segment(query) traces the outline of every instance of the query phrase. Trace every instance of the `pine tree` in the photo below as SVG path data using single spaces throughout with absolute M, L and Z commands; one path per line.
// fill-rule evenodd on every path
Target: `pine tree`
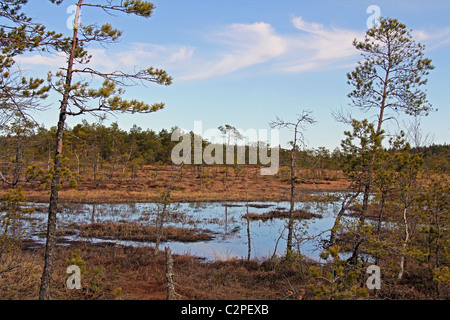
M 45 80 L 37 78 L 29 78 L 24 75 L 16 64 L 15 57 L 26 52 L 37 51 L 50 51 L 62 49 L 66 44 L 61 35 L 53 31 L 47 31 L 44 25 L 35 23 L 22 12 L 22 8 L 29 0 L 0 0 L 0 46 L 1 50 L 0 55 L 0 125 L 4 125 L 13 119 L 21 118 L 27 121 L 31 121 L 30 111 L 43 110 L 40 100 L 46 98 L 50 87 L 44 84 Z M 50 0 L 51 2 L 59 4 L 61 1 Z
M 433 110 L 427 99 L 426 90 L 422 89 L 427 83 L 426 77 L 434 67 L 429 59 L 424 57 L 425 46 L 415 42 L 411 34 L 402 23 L 395 19 L 381 18 L 378 24 L 366 32 L 365 38 L 361 41 L 354 40 L 353 44 L 361 53 L 363 60 L 359 62 L 355 70 L 347 74 L 348 82 L 355 89 L 348 95 L 353 105 L 363 111 L 376 110 L 378 119 L 376 131 L 380 132 L 384 122 L 392 117 L 389 111 L 396 113 L 402 112 L 412 116 L 426 115 Z
M 427 82 L 426 77 L 434 67 L 429 59 L 424 57 L 424 45 L 415 42 L 405 25 L 395 19 L 385 18 L 380 18 L 379 23 L 367 31 L 365 37 L 362 41 L 354 40 L 353 45 L 361 52 L 363 59 L 353 71 L 347 74 L 348 83 L 355 88 L 348 96 L 351 101 L 351 105 L 365 112 L 375 110 L 377 119 L 373 132 L 381 138 L 385 131 L 383 123 L 393 117 L 393 113 L 403 113 L 414 116 L 426 115 L 433 110 L 427 99 L 427 95 L 423 87 Z M 363 167 L 364 188 L 358 190 L 363 196 L 362 210 L 359 218 L 361 227 L 363 226 L 368 207 L 370 195 L 374 190 L 376 158 L 381 149 L 381 142 L 372 152 Z M 359 247 L 362 243 L 358 241 L 354 246 L 352 261 L 356 262 Z M 354 125 L 354 119 L 346 119 Z
M 61 71 L 56 74 L 58 80 L 51 85 L 62 96 L 56 135 L 56 151 L 54 156 L 53 177 L 51 183 L 51 190 L 48 219 L 46 248 L 45 253 L 45 262 L 39 296 L 42 301 L 50 298 L 50 286 L 53 270 L 56 241 L 56 226 L 58 199 L 58 191 L 60 187 L 60 172 L 62 168 L 63 138 L 65 125 L 67 116 L 76 116 L 84 114 L 92 114 L 96 115 L 100 112 L 140 113 L 150 113 L 158 111 L 164 107 L 163 103 L 148 104 L 137 100 L 127 100 L 123 98 L 125 92 L 123 86 L 140 82 L 149 82 L 169 86 L 172 82 L 172 78 L 163 70 L 151 67 L 131 74 L 120 71 L 105 73 L 89 68 L 90 56 L 87 50 L 88 44 L 94 43 L 107 44 L 116 42 L 122 37 L 122 32 L 113 28 L 108 22 L 100 27 L 93 25 L 80 25 L 80 13 L 82 8 L 132 14 L 149 19 L 153 12 L 154 6 L 151 2 L 137 0 L 117 1 L 108 1 L 106 5 L 103 1 L 90 1 L 78 0 L 76 13 L 71 40 L 64 51 L 67 57 L 67 66 Z M 75 75 L 97 78 L 103 81 L 99 89 L 90 88 L 90 81 L 83 80 L 75 81 Z

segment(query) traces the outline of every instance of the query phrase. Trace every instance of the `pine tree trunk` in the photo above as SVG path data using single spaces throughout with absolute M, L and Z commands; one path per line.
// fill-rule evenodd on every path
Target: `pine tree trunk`
M 45 258 L 40 290 L 39 295 L 39 300 L 48 300 L 50 297 L 50 287 L 54 264 L 54 254 L 56 246 L 56 230 L 57 218 L 58 196 L 58 192 L 60 184 L 60 179 L 58 171 L 61 169 L 61 161 L 64 125 L 66 116 L 65 111 L 67 104 L 64 106 L 64 99 L 61 107 L 60 118 L 58 123 L 56 139 L 57 145 L 54 162 L 54 170 L 51 185 L 51 191 L 48 215 L 46 241 Z
M 58 183 L 56 180 L 52 182 L 52 186 L 48 216 L 47 228 L 44 267 L 41 282 L 39 297 L 40 300 L 48 300 L 50 297 L 50 291 L 51 279 L 54 267 L 54 259 L 56 244 L 56 232 L 57 216 L 58 194 L 58 190 L 53 186 L 59 184 L 59 180 Z
M 48 300 L 50 297 L 50 288 L 54 266 L 54 260 L 56 245 L 56 233 L 57 217 L 58 197 L 59 199 L 58 191 L 60 187 L 60 179 L 59 172 L 61 168 L 61 160 L 63 144 L 63 138 L 67 107 L 68 105 L 70 89 L 72 81 L 72 73 L 75 54 L 77 43 L 77 38 L 78 30 L 75 26 L 72 42 L 72 47 L 68 61 L 68 67 L 66 77 L 65 90 L 61 103 L 59 119 L 57 127 L 56 140 L 56 149 L 54 163 L 54 170 L 51 185 L 51 190 L 48 215 L 45 255 L 45 259 L 39 294 L 39 300 Z M 77 19 L 79 16 L 82 0 L 79 0 L 77 8 Z
M 369 205 L 369 200 L 370 194 L 372 190 L 372 182 L 373 164 L 375 161 L 376 154 L 374 152 L 371 162 L 369 166 L 367 175 L 367 179 L 364 183 L 363 199 L 361 213 L 359 219 L 357 228 L 355 246 L 354 244 L 352 256 L 348 260 L 349 262 L 356 265 L 358 259 L 359 249 L 361 245 L 364 241 L 364 237 L 362 233 L 363 225 L 364 227 L 365 220 Z

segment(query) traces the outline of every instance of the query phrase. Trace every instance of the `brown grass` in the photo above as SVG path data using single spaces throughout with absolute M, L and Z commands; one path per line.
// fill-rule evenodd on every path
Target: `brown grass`
M 143 242 L 156 242 L 156 228 L 152 226 L 143 226 L 136 223 L 93 223 L 75 227 L 81 231 L 80 236 L 82 237 L 108 239 L 127 240 Z M 171 240 L 175 241 L 190 242 L 211 240 L 213 237 L 212 232 L 208 230 L 198 229 L 178 228 L 170 226 L 164 227 L 163 228 L 161 236 L 161 241 L 166 241 Z
M 281 173 L 274 176 L 261 176 L 258 166 L 228 167 L 228 179 L 225 178 L 225 168 L 218 166 L 204 167 L 200 174 L 194 167 L 186 166 L 182 171 L 181 176 L 176 177 L 171 194 L 171 200 L 183 202 L 206 201 L 263 201 L 285 201 L 289 199 L 289 183 L 285 181 Z M 118 173 L 110 180 L 105 172 L 98 172 L 100 180 L 96 186 L 88 174 L 84 174 L 77 188 L 73 189 L 68 186 L 63 187 L 59 193 L 60 203 L 103 203 L 152 202 L 161 200 L 161 193 L 166 191 L 168 185 L 177 171 L 178 167 L 170 165 L 161 165 L 159 166 L 144 166 L 134 181 L 129 178 Z M 340 174 L 337 179 L 331 181 L 325 180 L 297 184 L 296 200 L 314 201 L 314 196 L 306 194 L 315 191 L 336 191 L 345 190 L 348 186 L 348 182 Z M 30 201 L 39 202 L 49 202 L 49 191 L 41 189 L 38 183 L 24 185 L 27 197 Z
M 261 214 L 251 213 L 244 215 L 244 218 L 247 218 L 251 220 L 260 220 L 264 221 L 271 220 L 277 218 L 289 218 L 289 211 L 284 211 L 274 210 Z M 306 219 L 318 218 L 322 217 L 322 215 L 313 213 L 303 210 L 294 210 L 293 213 L 293 219 L 299 219 L 297 220 Z
M 165 276 L 165 260 L 163 252 L 155 257 L 151 247 L 134 248 L 82 243 L 74 243 L 69 246 L 57 246 L 56 262 L 51 293 L 51 298 L 55 300 L 111 300 L 115 299 L 134 300 L 162 300 L 166 297 Z M 181 300 L 212 300 L 223 299 L 238 300 L 283 299 L 291 297 L 287 293 L 291 287 L 284 271 L 276 273 L 273 265 L 257 261 L 234 260 L 206 263 L 189 255 L 174 255 L 174 273 L 176 277 L 176 292 Z M 43 248 L 19 252 L 24 261 L 21 266 L 0 278 L 0 300 L 36 300 L 37 299 L 43 263 Z M 82 277 L 82 290 L 68 290 L 65 285 L 67 261 L 78 248 L 87 270 Z M 306 289 L 305 283 L 301 287 Z
M 155 257 L 153 253 L 153 247 L 126 247 L 108 244 L 73 243 L 67 246 L 58 246 L 56 251 L 55 266 L 51 291 L 51 299 L 56 300 L 162 300 L 166 298 L 165 259 L 162 251 Z M 318 283 L 309 274 L 309 269 L 314 263 L 299 256 L 265 261 L 236 259 L 216 262 L 205 262 L 189 255 L 174 255 L 174 271 L 176 282 L 175 290 L 180 300 L 304 300 L 315 299 L 310 286 Z M 43 264 L 43 248 L 32 249 L 24 245 L 22 250 L 13 254 L 21 261 L 19 267 L 0 276 L 0 300 L 37 300 Z M 380 292 L 371 292 L 371 299 L 431 299 L 430 293 L 414 283 L 415 279 L 409 279 L 395 285 L 387 285 L 388 280 L 386 275 Z M 85 263 L 86 270 L 81 279 L 82 290 L 68 290 L 65 285 L 68 261 L 76 250 L 80 250 L 79 254 Z M 442 292 L 442 298 L 448 297 L 449 291 Z M 383 270 L 389 266 L 381 266 Z

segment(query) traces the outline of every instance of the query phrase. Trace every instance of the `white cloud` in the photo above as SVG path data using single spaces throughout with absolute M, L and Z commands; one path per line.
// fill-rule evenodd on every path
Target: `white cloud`
M 197 60 L 195 68 L 190 68 L 190 74 L 181 77 L 181 80 L 188 80 L 206 78 L 227 74 L 255 65 L 266 62 L 283 54 L 287 49 L 287 45 L 284 38 L 276 34 L 272 26 L 266 23 L 261 22 L 252 24 L 233 24 L 214 34 L 215 41 L 222 45 L 225 45 L 225 51 L 216 52 L 216 56 L 206 62 Z
M 93 55 L 91 61 L 92 65 L 105 71 L 121 70 L 126 71 L 142 68 L 146 68 L 152 66 L 156 68 L 178 68 L 184 64 L 189 62 L 194 52 L 194 49 L 186 46 L 166 46 L 143 43 L 133 43 L 129 49 L 117 52 L 109 51 L 106 49 L 96 49 L 88 51 Z
M 178 67 L 189 61 L 195 49 L 184 46 L 165 46 L 142 43 L 133 43 L 128 49 L 121 51 L 115 51 L 105 48 L 93 48 L 88 50 L 91 56 L 90 67 L 103 72 L 110 72 L 120 70 L 127 72 L 132 72 L 136 69 L 149 67 L 152 66 L 160 68 L 169 67 Z M 36 54 L 29 56 L 20 56 L 15 59 L 21 65 L 38 65 L 48 67 L 53 70 L 66 66 L 66 57 L 64 53 L 55 53 L 57 54 L 47 55 Z
M 357 53 L 352 43 L 355 38 L 359 38 L 363 36 L 363 32 L 334 28 L 326 28 L 323 25 L 304 21 L 302 17 L 296 17 L 292 19 L 293 26 L 303 32 L 290 38 L 291 50 L 282 63 L 278 67 L 281 71 L 288 72 L 305 72 L 315 70 L 332 69 L 348 65 L 348 59 L 354 57 Z
M 444 28 L 444 29 L 433 31 L 435 32 L 430 32 L 423 30 L 413 30 L 412 34 L 413 34 L 414 39 L 422 43 L 425 43 L 428 47 L 428 49 L 432 50 L 444 45 L 450 43 L 450 28 Z
M 213 32 L 206 33 L 207 44 L 195 47 L 187 45 L 163 45 L 144 43 L 133 43 L 128 48 L 118 51 L 102 48 L 90 49 L 92 55 L 91 66 L 104 71 L 122 70 L 126 72 L 132 72 L 136 69 L 152 66 L 165 69 L 179 81 L 184 81 L 210 78 L 229 74 L 250 68 L 256 74 L 269 73 L 300 73 L 321 70 L 329 70 L 348 67 L 355 63 L 359 52 L 351 44 L 355 38 L 362 39 L 364 35 L 364 30 L 355 30 L 330 27 L 314 22 L 309 22 L 300 16 L 292 18 L 291 23 L 296 33 L 284 34 L 278 33 L 271 24 L 260 22 L 248 24 L 231 24 Z M 450 42 L 450 27 L 432 33 L 420 30 L 414 32 L 414 37 L 419 41 L 429 44 L 434 48 Z M 60 53 L 49 57 L 38 55 L 16 58 L 20 64 L 36 64 L 53 67 L 64 67 L 66 58 Z
M 167 61 L 168 64 L 178 64 L 190 60 L 193 55 L 195 49 L 184 46 L 176 50 L 173 50 L 169 55 Z
M 308 22 L 304 21 L 302 17 L 294 17 L 291 21 L 295 28 L 296 28 L 302 31 L 309 33 L 321 35 L 326 34 L 326 31 L 324 30 L 324 26 L 320 24 Z
M 263 22 L 250 24 L 233 24 L 214 34 L 216 42 L 225 46 L 224 51 L 215 52 L 215 57 L 210 57 L 197 62 L 195 68 L 191 66 L 189 75 L 182 76 L 180 80 L 188 80 L 206 78 L 232 73 L 248 67 L 262 65 L 262 70 L 279 73 L 296 73 L 348 66 L 346 59 L 354 57 L 357 53 L 352 44 L 354 38 L 362 36 L 364 32 L 332 28 L 327 28 L 320 24 L 306 21 L 301 17 L 296 17 L 291 20 L 293 27 L 302 32 L 292 35 L 281 35 L 269 24 Z
M 45 56 L 40 54 L 36 54 L 28 56 L 24 55 L 15 57 L 14 59 L 18 64 L 23 65 L 37 65 L 49 67 L 57 67 L 64 66 L 66 59 L 65 55 L 62 53 L 57 53 L 49 56 Z
M 151 66 L 158 67 L 168 70 L 177 80 L 182 81 L 210 78 L 228 74 L 251 67 L 260 67 L 265 72 L 288 73 L 296 73 L 329 68 L 336 68 L 338 64 L 356 53 L 352 45 L 353 38 L 361 36 L 359 32 L 326 27 L 320 24 L 306 21 L 301 17 L 294 17 L 290 23 L 300 32 L 293 35 L 285 35 L 277 33 L 273 26 L 264 22 L 260 22 L 249 24 L 232 24 L 214 32 L 207 34 L 208 42 L 206 46 L 193 48 L 185 45 L 178 46 L 172 45 L 167 46 L 145 43 L 133 43 L 129 48 L 117 52 L 103 48 L 90 49 L 88 53 L 92 54 L 91 67 L 106 71 L 122 70 L 126 72 Z M 66 64 L 63 55 L 54 55 L 50 57 L 37 56 L 20 58 L 20 63 L 62 67 Z M 208 50 L 208 45 L 213 45 L 213 51 Z

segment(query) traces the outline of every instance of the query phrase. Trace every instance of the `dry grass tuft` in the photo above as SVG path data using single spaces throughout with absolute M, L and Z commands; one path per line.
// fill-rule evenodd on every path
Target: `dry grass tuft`
M 157 236 L 156 227 L 140 225 L 136 223 L 91 223 L 93 224 L 81 225 L 77 227 L 81 231 L 80 236 L 90 238 L 96 238 L 118 240 L 126 240 L 144 242 L 155 242 Z M 169 240 L 186 242 L 205 241 L 213 239 L 212 232 L 208 230 L 200 229 L 177 228 L 171 226 L 163 227 L 161 239 L 164 242 Z
M 252 213 L 251 213 L 244 215 L 244 218 L 247 218 L 251 220 L 260 220 L 265 221 L 274 219 L 279 218 L 289 218 L 289 211 L 284 211 L 274 210 L 269 212 L 260 214 Z M 303 219 L 321 218 L 323 216 L 322 215 L 314 213 L 309 212 L 304 210 L 294 210 L 293 213 L 293 218 L 298 220 Z

